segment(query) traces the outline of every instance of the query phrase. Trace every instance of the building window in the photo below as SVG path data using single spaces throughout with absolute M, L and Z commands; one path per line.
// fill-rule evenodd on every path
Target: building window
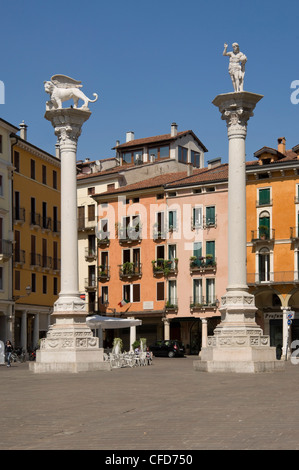
M 124 152 L 122 155 L 122 159 L 123 163 L 128 164 L 132 163 L 132 152 Z
M 3 188 L 3 175 L 0 174 L 0 196 L 3 196 L 4 191 Z
M 0 153 L 3 153 L 3 137 L 4 136 L 0 135 Z
M 215 279 L 209 278 L 207 279 L 206 280 L 206 304 L 208 305 L 215 304 L 216 299 L 215 294 Z
M 3 282 L 3 267 L 0 267 L 0 290 L 3 290 L 4 289 Z
M 198 228 L 202 226 L 202 208 L 200 207 L 194 207 L 193 209 L 193 213 L 192 228 Z
M 92 195 L 95 194 L 95 187 L 89 187 L 87 191 L 88 193 L 88 195 Z
M 42 290 L 43 294 L 47 294 L 47 276 L 43 275 L 42 284 Z
M 36 275 L 37 274 L 33 273 L 31 275 L 31 289 L 32 293 L 35 293 L 36 291 Z
M 200 306 L 203 302 L 202 295 L 202 280 L 200 279 L 193 279 L 193 301 L 192 303 L 196 305 L 199 304 Z
M 133 302 L 140 302 L 140 284 L 133 284 L 132 287 L 132 298 Z
M 107 184 L 107 191 L 111 191 L 115 189 L 115 183 L 110 183 L 112 184 Z
M 258 238 L 265 239 L 269 239 L 270 235 L 270 216 L 269 212 L 265 211 L 264 211 L 260 213 L 259 218 L 259 225 L 258 229 L 259 231 L 258 235 Z
M 261 205 L 270 205 L 270 188 L 262 188 L 264 189 L 259 189 L 259 193 L 258 191 L 259 197 L 258 204 Z
M 42 183 L 46 185 L 47 183 L 47 167 L 44 165 L 42 165 Z
M 215 226 L 215 206 L 209 206 L 207 207 L 206 208 L 206 221 L 205 219 L 206 226 Z
M 58 279 L 59 278 L 55 277 L 53 279 L 53 295 L 58 295 Z
M 157 282 L 157 301 L 163 301 L 165 298 L 164 286 L 164 282 Z
M 269 282 L 270 280 L 270 253 L 268 249 L 269 248 L 262 248 L 259 253 L 258 255 L 259 275 L 259 282 Z
M 194 167 L 200 168 L 200 155 L 199 153 L 192 150 L 191 151 L 191 162 Z
M 185 163 L 187 163 L 188 159 L 188 149 L 184 147 L 178 146 L 178 161 Z
M 174 280 L 170 280 L 168 283 L 168 303 L 173 306 L 173 305 L 177 305 L 177 299 L 176 294 L 177 296 L 177 290 L 176 281 Z
M 213 263 L 215 260 L 215 241 L 206 241 L 206 264 Z
M 177 229 L 177 211 L 169 211 L 168 214 L 168 227 L 169 231 L 172 231 Z
M 53 188 L 56 189 L 57 189 L 57 171 L 53 170 Z
M 20 172 L 20 156 L 19 152 L 15 151 L 14 152 L 14 162 L 15 172 Z
M 102 286 L 101 291 L 101 303 L 103 304 L 107 304 L 109 303 L 108 292 L 108 286 Z
M 31 179 L 34 179 L 34 181 L 36 177 L 36 173 L 35 160 L 31 159 L 30 164 L 30 175 Z
M 20 271 L 15 271 L 15 290 L 20 290 Z
M 95 219 L 95 206 L 93 203 L 92 205 L 88 205 L 88 221 L 94 221 Z
M 152 162 L 158 160 L 169 158 L 170 154 L 170 147 L 168 146 L 161 146 L 163 147 L 149 148 L 148 152 L 149 154 L 149 160 Z
M 121 300 L 124 300 L 129 303 L 131 302 L 131 286 L 129 285 L 124 285 L 123 288 L 123 299 Z

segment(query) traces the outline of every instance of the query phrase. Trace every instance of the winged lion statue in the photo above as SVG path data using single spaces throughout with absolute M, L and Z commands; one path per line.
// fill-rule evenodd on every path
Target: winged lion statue
M 47 101 L 46 106 L 46 110 L 57 109 L 62 109 L 62 103 L 72 98 L 74 103 L 74 108 L 78 108 L 78 103 L 79 99 L 83 100 L 83 104 L 80 109 L 88 109 L 88 103 L 92 103 L 98 100 L 98 95 L 94 92 L 95 99 L 91 100 L 79 89 L 83 87 L 82 86 L 81 81 L 76 80 L 64 75 L 53 75 L 50 81 L 45 81 L 44 84 L 45 91 L 50 95 L 50 101 Z

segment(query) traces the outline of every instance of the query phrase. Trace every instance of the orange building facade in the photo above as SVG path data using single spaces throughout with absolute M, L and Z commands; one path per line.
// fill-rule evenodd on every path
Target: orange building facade
M 271 346 L 282 346 L 285 354 L 288 334 L 287 313 L 290 310 L 295 312 L 295 317 L 292 323 L 290 337 L 290 342 L 299 339 L 299 278 L 298 274 L 299 266 L 299 234 L 298 230 L 299 210 L 299 149 L 295 147 L 286 151 L 285 138 L 280 138 L 277 149 L 264 147 L 255 153 L 256 162 L 247 163 L 247 262 L 248 284 L 256 299 L 257 313 L 257 320 L 266 334 L 270 334 Z

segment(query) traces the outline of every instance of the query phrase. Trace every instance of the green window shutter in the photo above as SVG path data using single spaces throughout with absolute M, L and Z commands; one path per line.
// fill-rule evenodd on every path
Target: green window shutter
M 260 189 L 259 192 L 259 205 L 265 205 L 270 204 L 270 188 L 266 188 L 264 189 Z
M 215 223 L 215 206 L 209 206 L 211 207 L 206 207 L 206 224 L 209 225 L 214 225 Z
M 215 241 L 207 241 L 206 244 L 206 256 L 209 255 L 211 255 L 214 260 L 215 258 Z
M 194 242 L 193 249 L 193 256 L 196 256 L 198 258 L 202 257 L 202 243 L 200 242 Z

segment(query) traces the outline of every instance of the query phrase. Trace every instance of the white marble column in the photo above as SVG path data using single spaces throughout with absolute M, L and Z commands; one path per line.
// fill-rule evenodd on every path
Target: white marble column
M 285 359 L 286 353 L 288 358 L 290 358 L 290 354 L 289 339 L 289 326 L 287 322 L 287 315 L 290 310 L 290 307 L 281 307 L 283 311 L 283 315 L 282 324 L 283 327 L 282 334 L 283 343 L 282 348 L 282 359 Z
M 50 121 L 55 130 L 59 145 L 59 153 L 61 161 L 61 289 L 58 299 L 54 305 L 54 311 L 52 315 L 55 321 L 48 330 L 47 337 L 42 340 L 40 350 L 37 351 L 36 360 L 30 367 L 35 372 L 76 372 L 92 370 L 107 369 L 107 365 L 103 360 L 103 349 L 99 347 L 99 338 L 93 336 L 91 329 L 86 324 L 87 311 L 85 309 L 85 302 L 81 300 L 78 287 L 78 242 L 77 219 L 77 179 L 76 175 L 77 145 L 82 126 L 89 118 L 91 113 L 87 107 L 81 108 L 54 108 L 50 102 L 44 117 Z
M 261 100 L 262 96 L 247 92 L 236 92 L 219 95 L 214 99 L 213 103 L 220 111 L 222 119 L 226 121 L 229 145 L 228 212 L 228 284 L 226 290 L 226 294 L 222 296 L 220 309 L 221 315 L 221 322 L 215 329 L 213 336 L 208 337 L 207 346 L 201 349 L 200 361 L 194 361 L 194 369 L 211 372 L 265 372 L 280 367 L 281 361 L 276 361 L 276 353 L 275 348 L 271 348 L 269 336 L 265 336 L 255 320 L 256 309 L 254 298 L 249 292 L 246 276 L 246 192 L 245 143 L 247 132 L 247 124 L 257 103 Z

